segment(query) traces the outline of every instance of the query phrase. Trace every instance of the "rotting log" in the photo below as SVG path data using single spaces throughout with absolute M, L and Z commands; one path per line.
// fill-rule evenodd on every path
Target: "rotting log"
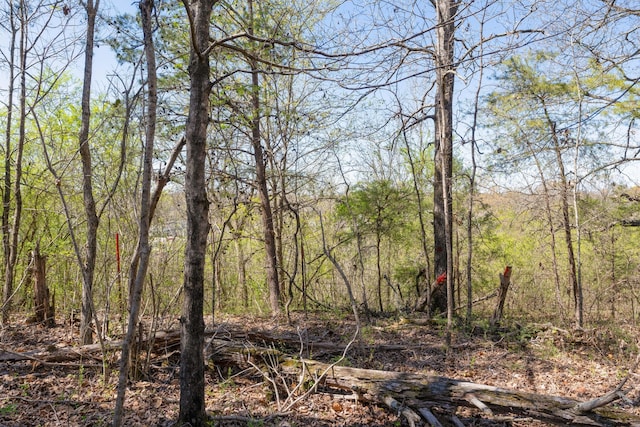
M 511 414 L 545 421 L 556 424 L 568 424 L 580 426 L 640 426 L 640 416 L 609 406 L 599 406 L 598 399 L 586 402 L 564 397 L 538 394 L 514 390 L 434 375 L 353 368 L 311 360 L 292 357 L 273 348 L 256 346 L 245 341 L 220 339 L 211 334 L 207 346 L 207 357 L 215 364 L 236 366 L 242 368 L 251 367 L 277 373 L 293 382 L 312 384 L 310 389 L 357 396 L 361 400 L 389 406 L 389 402 L 400 402 L 413 413 L 419 413 L 426 421 L 425 410 L 434 407 L 447 408 L 464 407 L 477 408 L 485 417 L 492 417 L 494 413 Z M 52 348 L 46 350 L 16 353 L 0 345 L 0 362 L 27 360 L 49 364 L 91 359 L 100 360 L 98 344 L 78 347 Z M 154 354 L 175 352 L 180 339 L 176 331 L 158 332 L 154 339 Z M 620 387 L 599 400 L 608 403 L 623 396 Z M 110 342 L 105 346 L 110 350 L 120 349 L 121 342 Z
M 39 349 L 22 352 L 16 352 L 0 344 L 0 362 L 9 362 L 28 361 L 39 362 L 43 364 L 54 364 L 79 361 L 85 359 L 93 359 L 102 362 L 101 354 L 102 349 L 100 344 L 92 344 L 80 346 L 70 346 L 58 347 L 54 345 L 50 345 L 44 349 Z M 153 340 L 153 347 L 152 351 L 155 353 L 165 353 L 173 351 L 179 348 L 180 336 L 178 331 L 158 331 Z M 121 350 L 122 340 L 104 341 L 104 350 L 109 351 L 117 351 Z M 143 340 L 143 345 L 148 345 L 148 340 Z
M 614 408 L 599 408 L 583 413 L 580 409 L 581 402 L 570 398 L 538 394 L 513 390 L 433 375 L 372 370 L 330 365 L 316 361 L 288 359 L 282 365 L 282 371 L 298 376 L 304 371 L 309 373 L 310 378 L 322 378 L 325 386 L 341 389 L 350 389 L 366 400 L 381 402 L 388 396 L 411 407 L 417 408 L 434 404 L 438 404 L 484 408 L 474 401 L 479 401 L 492 411 L 512 413 L 555 423 L 569 423 L 573 425 L 614 426 L 640 426 L 640 417 Z
M 235 363 L 242 367 L 259 366 L 259 360 L 270 368 L 299 382 L 315 382 L 314 388 L 356 394 L 360 400 L 384 404 L 390 401 L 402 402 L 408 408 L 420 413 L 420 409 L 433 406 L 456 407 L 462 406 L 480 409 L 488 417 L 494 412 L 515 414 L 556 424 L 568 424 L 580 426 L 640 426 L 640 417 L 625 411 L 607 406 L 583 412 L 583 402 L 570 398 L 525 392 L 433 375 L 352 368 L 311 360 L 292 358 L 269 348 L 240 345 L 217 340 L 209 357 L 215 363 Z M 277 359 L 277 366 L 272 366 Z

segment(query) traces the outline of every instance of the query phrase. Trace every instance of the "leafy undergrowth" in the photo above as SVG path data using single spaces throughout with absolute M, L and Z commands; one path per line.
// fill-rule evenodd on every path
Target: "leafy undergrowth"
M 460 331 L 453 334 L 451 350 L 446 350 L 443 329 L 430 322 L 402 319 L 378 319 L 361 329 L 361 340 L 351 347 L 341 365 L 382 370 L 429 373 L 507 388 L 585 400 L 600 396 L 613 389 L 626 377 L 636 355 L 636 336 L 632 329 L 599 327 L 590 330 L 570 331 L 543 324 L 520 326 L 491 330 L 478 326 L 469 331 Z M 105 371 L 101 360 L 89 358 L 74 363 L 42 364 L 35 360 L 15 362 L 0 361 L 0 426 L 93 426 L 110 425 L 116 392 L 117 372 Z M 310 394 L 286 411 L 282 412 L 284 396 L 279 395 L 255 372 L 237 372 L 230 368 L 210 367 L 207 373 L 206 393 L 207 411 L 212 417 L 211 426 L 406 426 L 407 422 L 389 409 L 340 396 L 321 393 Z M 178 369 L 174 357 L 152 362 L 147 376 L 130 384 L 126 401 L 126 426 L 169 426 L 177 419 L 179 395 Z M 267 333 L 271 336 L 300 336 L 300 341 L 332 343 L 338 348 L 345 346 L 351 339 L 355 330 L 353 321 L 323 314 L 303 316 L 295 315 L 293 325 L 265 318 L 227 317 L 216 322 L 216 334 L 249 337 Z M 25 353 L 31 350 L 54 350 L 66 346 L 74 346 L 77 333 L 73 325 L 61 324 L 51 329 L 14 322 L 0 330 L 0 354 Z M 457 414 L 465 425 L 486 426 L 510 425 L 517 426 L 544 425 L 534 420 L 496 421 L 482 416 L 478 411 L 460 407 Z M 638 379 L 631 375 L 628 385 L 627 400 L 617 403 L 628 412 L 638 413 Z M 334 362 L 338 357 L 335 352 L 309 349 L 303 346 L 309 357 Z M 117 369 L 116 353 L 109 355 L 108 368 Z M 296 354 L 301 348 L 289 348 L 284 343 L 282 349 Z

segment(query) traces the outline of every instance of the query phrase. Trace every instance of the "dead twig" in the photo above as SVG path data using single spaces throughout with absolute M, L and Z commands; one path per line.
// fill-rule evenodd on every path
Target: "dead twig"
M 327 374 L 345 358 L 349 350 L 358 338 L 360 331 L 359 324 L 357 321 L 356 325 L 356 329 L 352 338 L 346 345 L 340 358 L 336 361 L 328 366 L 319 376 L 315 376 L 312 386 L 302 395 L 290 402 L 284 410 L 290 410 L 299 402 L 317 390 L 317 385 L 322 381 L 323 381 Z M 301 371 L 301 379 L 298 385 L 304 384 L 304 372 L 309 372 L 303 359 L 302 358 L 303 367 Z

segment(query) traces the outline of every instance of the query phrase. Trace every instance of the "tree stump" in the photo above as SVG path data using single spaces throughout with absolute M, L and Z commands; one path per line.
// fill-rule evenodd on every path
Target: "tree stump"
M 490 320 L 490 325 L 493 327 L 499 323 L 502 318 L 504 306 L 507 294 L 508 289 L 510 285 L 510 279 L 512 270 L 512 266 L 506 266 L 504 272 L 499 275 L 500 281 L 500 287 L 498 293 L 498 303 Z
M 49 289 L 47 285 L 46 276 L 46 256 L 41 255 L 38 244 L 32 253 L 34 285 L 34 291 L 35 307 L 34 322 L 41 323 L 49 327 L 55 326 L 55 303 L 54 298 L 51 298 Z

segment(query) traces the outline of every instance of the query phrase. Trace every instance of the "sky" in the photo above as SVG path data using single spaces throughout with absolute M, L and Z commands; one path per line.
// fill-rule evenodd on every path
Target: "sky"
M 97 44 L 94 53 L 94 59 L 93 80 L 94 86 L 98 90 L 102 87 L 106 87 L 109 77 L 117 67 L 117 62 L 114 54 L 109 46 L 105 44 Z M 99 11 L 103 14 L 109 16 L 113 16 L 124 13 L 137 13 L 137 3 L 130 0 L 101 0 Z M 4 56 L 0 62 L 0 93 L 5 92 L 8 85 L 8 72 L 4 64 L 5 60 Z M 83 57 L 81 56 L 74 61 L 71 71 L 81 80 L 82 74 Z M 6 55 L 9 41 L 4 30 L 0 39 L 0 46 L 3 56 Z M 70 27 L 64 34 L 64 39 L 73 37 L 72 32 L 77 29 Z M 63 56 L 67 52 L 60 54 Z
M 95 49 L 94 58 L 94 72 L 93 84 L 98 88 L 102 88 L 108 84 L 109 76 L 117 70 L 117 60 L 110 46 L 103 44 Z M 120 14 L 138 14 L 137 2 L 129 0 L 101 0 L 100 8 L 105 15 L 114 16 Z

